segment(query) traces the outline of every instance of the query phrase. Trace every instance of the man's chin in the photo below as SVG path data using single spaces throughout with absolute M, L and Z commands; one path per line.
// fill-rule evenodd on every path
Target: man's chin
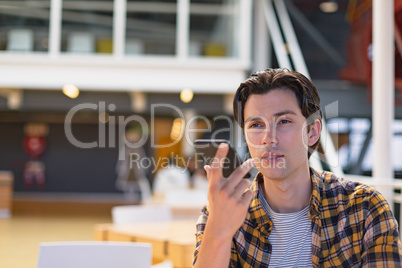
M 265 178 L 275 180 L 280 180 L 284 178 L 285 177 L 286 169 L 284 168 L 261 168 L 260 166 L 259 170 L 264 177 Z

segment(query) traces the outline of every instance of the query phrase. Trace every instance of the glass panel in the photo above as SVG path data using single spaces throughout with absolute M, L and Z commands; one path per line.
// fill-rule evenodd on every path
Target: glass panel
M 126 41 L 126 49 L 125 53 L 129 55 L 142 54 L 165 55 L 174 55 L 176 46 L 176 21 L 177 5 L 176 0 L 154 0 L 150 1 L 128 0 L 127 3 Z
M 39 51 L 48 51 L 49 20 L 50 14 L 50 0 L 26 0 L 15 0 L 11 1 L 0 1 L 0 50 L 20 52 Z
M 238 25 L 239 21 L 239 0 L 191 0 L 190 9 L 190 34 L 189 55 L 195 57 L 199 56 L 214 57 L 238 57 L 239 52 L 237 45 L 240 42 L 237 39 L 239 29 Z
M 83 54 L 102 53 L 111 54 L 113 50 L 113 0 L 91 0 L 87 1 L 75 0 L 63 0 L 62 21 L 62 34 L 61 51 L 76 54 Z

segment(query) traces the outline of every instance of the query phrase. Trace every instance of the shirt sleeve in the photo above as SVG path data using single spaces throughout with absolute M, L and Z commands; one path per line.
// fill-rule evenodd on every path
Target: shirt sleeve
M 205 227 L 208 217 L 208 208 L 206 204 L 201 211 L 201 213 L 197 221 L 196 226 L 196 235 L 195 233 L 196 239 L 196 247 L 194 252 L 193 261 L 193 266 L 195 265 L 197 258 L 199 250 L 203 236 Z
M 402 261 L 402 247 L 398 230 L 398 224 L 391 210 L 389 205 L 383 196 L 375 190 L 371 196 L 370 195 L 367 216 L 365 220 L 366 231 L 364 235 L 363 242 L 362 267 L 401 267 Z

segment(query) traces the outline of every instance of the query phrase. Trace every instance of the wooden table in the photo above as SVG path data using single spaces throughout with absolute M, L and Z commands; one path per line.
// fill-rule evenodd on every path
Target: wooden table
M 154 195 L 152 199 L 147 201 L 142 204 L 145 205 L 160 205 L 169 207 L 171 209 L 174 219 L 186 220 L 193 219 L 197 219 L 200 215 L 201 210 L 207 202 L 208 191 L 206 190 L 184 189 L 186 190 L 169 190 L 163 195 L 158 196 Z
M 190 268 L 192 264 L 193 255 L 195 247 L 196 239 L 195 241 L 196 221 L 194 220 L 183 220 L 177 221 L 151 223 L 142 223 L 119 226 L 111 224 L 97 224 L 94 229 L 95 240 L 102 241 L 118 241 L 139 242 L 152 243 L 152 248 L 153 262 L 156 263 L 161 262 L 167 259 L 171 260 L 175 268 Z

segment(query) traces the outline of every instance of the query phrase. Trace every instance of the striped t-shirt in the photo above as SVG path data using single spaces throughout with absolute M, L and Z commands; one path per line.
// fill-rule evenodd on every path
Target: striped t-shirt
M 291 213 L 277 213 L 271 209 L 262 192 L 261 186 L 259 186 L 259 197 L 263 209 L 267 214 L 273 223 L 273 228 L 272 232 L 269 236 L 269 240 L 272 246 L 272 253 L 269 262 L 269 267 L 312 267 L 312 262 L 311 250 L 312 248 L 312 240 L 311 221 L 308 215 L 309 205 L 299 212 Z

